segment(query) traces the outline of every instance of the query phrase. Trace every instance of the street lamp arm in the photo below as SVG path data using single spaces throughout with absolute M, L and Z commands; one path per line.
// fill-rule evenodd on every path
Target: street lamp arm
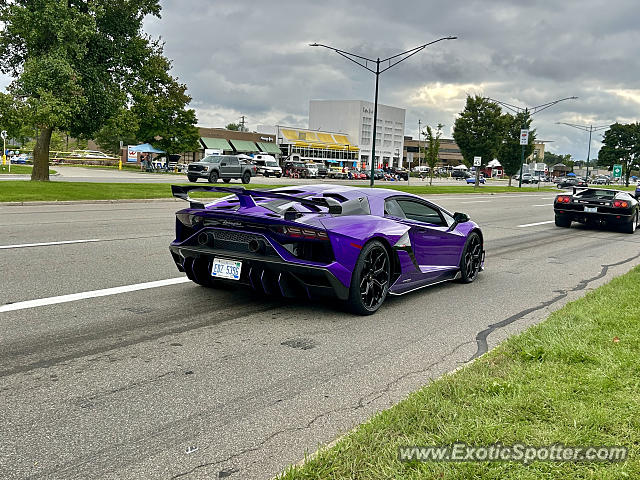
M 576 96 L 570 96 L 572 97 L 568 97 L 556 100 L 555 101 L 540 105 L 533 107 L 532 106 L 529 110 L 531 115 L 538 113 L 554 105 L 563 101 L 568 100 L 578 99 L 578 97 Z
M 344 51 L 334 47 L 322 44 L 316 43 L 310 43 L 309 46 L 316 47 L 323 47 L 334 51 L 339 54 L 348 55 L 352 57 L 358 58 L 369 62 L 376 62 L 376 60 L 352 53 L 350 52 Z
M 487 97 L 484 98 L 489 101 L 501 105 L 517 114 L 521 112 L 521 111 L 525 109 L 523 108 L 509 104 L 505 102 Z
M 380 62 L 390 62 L 386 68 L 382 69 L 380 73 L 381 73 L 389 69 L 414 55 L 418 53 L 424 49 L 428 46 L 441 41 L 446 40 L 452 40 L 458 38 L 455 36 L 450 36 L 448 37 L 444 37 L 413 48 L 390 57 L 380 60 Z M 395 59 L 399 60 L 391 62 Z

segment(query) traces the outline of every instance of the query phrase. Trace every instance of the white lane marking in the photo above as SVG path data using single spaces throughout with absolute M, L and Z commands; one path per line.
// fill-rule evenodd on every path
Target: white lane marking
M 84 239 L 82 240 L 75 240 L 52 242 L 35 243 L 25 244 L 5 245 L 1 245 L 0 249 L 10 249 L 19 248 L 34 247 L 45 246 L 58 245 L 71 244 L 84 243 L 99 242 L 103 239 Z
M 533 205 L 533 207 L 542 207 L 553 206 L 553 203 L 549 204 L 543 204 Z
M 461 204 L 465 204 L 482 203 L 488 203 L 491 201 L 489 200 L 477 200 L 475 201 L 470 201 L 460 202 Z
M 86 299 L 114 295 L 118 294 L 173 285 L 190 282 L 189 278 L 183 277 L 179 277 L 162 280 L 142 283 L 77 293 L 25 301 L 0 306 L 0 313 L 26 309 L 31 308 L 70 302 Z
M 528 227 L 546 224 L 553 223 L 554 223 L 554 220 L 549 220 L 551 221 L 546 221 L 533 223 L 529 224 L 518 225 L 519 228 Z

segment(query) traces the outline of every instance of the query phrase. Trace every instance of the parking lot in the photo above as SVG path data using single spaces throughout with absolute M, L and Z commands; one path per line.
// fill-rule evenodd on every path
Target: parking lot
M 520 194 L 435 196 L 431 199 L 453 211 L 464 211 L 483 227 L 486 240 L 486 269 L 472 285 L 444 284 L 389 299 L 374 317 L 356 317 L 335 304 L 259 299 L 246 290 L 210 290 L 190 284 L 175 268 L 167 249 L 175 228 L 173 213 L 184 205 L 175 201 L 58 205 L 0 206 L 0 262 L 3 266 L 0 309 L 1 391 L 4 441 L 0 444 L 1 478 L 268 478 L 352 428 L 430 380 L 465 363 L 512 334 L 544 318 L 552 310 L 638 264 L 640 236 L 574 225 L 570 230 L 553 226 L 552 192 Z

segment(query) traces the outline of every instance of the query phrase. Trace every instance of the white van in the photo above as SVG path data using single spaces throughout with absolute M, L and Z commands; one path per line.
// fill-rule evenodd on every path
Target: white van
M 262 154 L 258 154 L 253 157 L 252 161 L 256 164 L 258 173 L 263 175 L 267 177 L 272 175 L 278 177 L 278 178 L 282 176 L 282 170 L 277 161 L 275 157 L 271 155 Z

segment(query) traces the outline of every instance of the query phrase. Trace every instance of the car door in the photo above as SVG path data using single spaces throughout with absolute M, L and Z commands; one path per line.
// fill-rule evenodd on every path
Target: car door
M 228 176 L 232 178 L 241 178 L 241 173 L 242 165 L 237 157 L 229 156 L 227 159 L 229 175 Z
M 422 273 L 431 276 L 437 276 L 444 272 L 457 269 L 459 265 L 460 254 L 464 244 L 464 236 L 455 231 L 449 231 L 449 227 L 453 222 L 452 218 L 436 206 L 424 201 L 412 198 L 402 197 L 393 197 L 385 202 L 385 209 L 400 222 L 410 227 L 409 235 L 416 260 Z

